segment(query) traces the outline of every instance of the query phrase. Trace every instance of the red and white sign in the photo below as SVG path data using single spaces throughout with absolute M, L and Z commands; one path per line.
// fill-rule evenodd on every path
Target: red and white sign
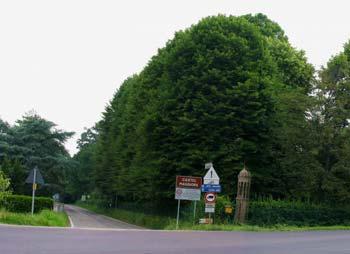
M 202 179 L 201 177 L 183 176 L 177 176 L 176 179 L 176 188 L 196 189 L 200 189 L 202 184 Z
M 216 198 L 216 193 L 212 192 L 207 192 L 209 193 L 205 193 L 205 203 L 210 204 L 215 204 Z
M 177 176 L 176 178 L 176 182 L 175 199 L 180 200 L 189 200 L 196 201 L 200 200 L 201 192 L 202 178 L 200 177 L 184 176 Z

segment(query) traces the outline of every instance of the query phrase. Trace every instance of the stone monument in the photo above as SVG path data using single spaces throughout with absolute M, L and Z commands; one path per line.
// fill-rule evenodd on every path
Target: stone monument
M 251 181 L 251 175 L 245 166 L 244 167 L 240 172 L 238 176 L 237 195 L 236 200 L 235 215 L 234 219 L 235 223 L 238 223 L 243 224 L 245 221 L 246 217 L 248 213 L 249 203 L 249 197 Z

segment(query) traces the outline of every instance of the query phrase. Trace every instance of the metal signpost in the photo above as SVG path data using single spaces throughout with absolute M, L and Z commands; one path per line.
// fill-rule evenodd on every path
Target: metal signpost
M 201 191 L 202 179 L 201 177 L 185 176 L 176 176 L 176 182 L 175 199 L 179 200 L 178 201 L 177 215 L 176 228 L 177 230 L 178 228 L 179 221 L 180 207 L 180 201 L 183 200 L 188 200 L 195 201 L 194 210 L 194 216 L 195 218 L 196 201 L 199 201 L 201 196 Z
M 204 168 L 208 170 L 204 177 L 204 183 L 201 187 L 202 192 L 206 193 L 205 194 L 205 212 L 210 214 L 209 215 L 209 221 L 213 221 L 211 219 L 211 214 L 215 212 L 216 193 L 220 193 L 221 191 L 220 179 L 214 168 L 212 163 L 206 163 Z
M 34 214 L 35 198 L 35 192 L 37 188 L 37 184 L 44 184 L 44 181 L 42 176 L 38 168 L 36 166 L 30 173 L 25 182 L 27 183 L 31 183 L 32 185 L 32 201 L 31 212 L 32 216 Z

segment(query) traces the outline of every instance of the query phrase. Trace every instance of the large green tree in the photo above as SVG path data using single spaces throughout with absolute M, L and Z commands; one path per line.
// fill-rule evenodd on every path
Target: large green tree
M 43 118 L 33 113 L 29 113 L 19 120 L 12 126 L 0 121 L 0 164 L 2 164 L 5 172 L 11 180 L 13 190 L 17 193 L 25 193 L 23 183 L 25 178 L 31 169 L 38 166 L 47 184 L 37 191 L 40 194 L 51 194 L 55 192 L 64 192 L 64 187 L 66 179 L 65 172 L 73 165 L 70 156 L 64 146 L 65 141 L 73 135 L 73 133 L 59 130 L 54 123 Z
M 176 33 L 174 39 L 170 40 L 164 48 L 160 49 L 141 73 L 131 77 L 124 82 L 107 107 L 98 128 L 99 133 L 94 150 L 95 160 L 94 175 L 97 188 L 112 201 L 116 194 L 127 197 L 133 196 L 141 200 L 169 200 L 173 198 L 175 176 L 179 174 L 192 175 L 204 175 L 204 162 L 212 161 L 222 179 L 224 192 L 232 195 L 235 190 L 236 175 L 245 161 L 254 174 L 254 191 L 258 193 L 273 194 L 282 196 L 287 192 L 281 177 L 289 172 L 279 172 L 280 158 L 285 155 L 279 152 L 282 146 L 286 154 L 288 146 L 282 134 L 285 130 L 283 125 L 296 119 L 301 122 L 297 124 L 302 131 L 306 124 L 305 113 L 309 105 L 307 94 L 311 91 L 314 71 L 311 65 L 307 63 L 304 53 L 293 48 L 281 28 L 262 14 L 237 17 L 220 15 L 206 18 L 188 29 Z M 295 140 L 303 134 L 294 132 Z
M 317 159 L 322 166 L 322 170 L 319 174 L 317 180 L 319 192 L 318 193 L 319 199 L 334 202 L 348 203 L 350 200 L 350 136 L 349 124 L 350 116 L 350 43 L 346 43 L 342 52 L 331 58 L 327 65 L 320 72 L 320 81 L 317 87 L 318 109 L 314 114 L 316 130 L 319 134 L 317 141 Z

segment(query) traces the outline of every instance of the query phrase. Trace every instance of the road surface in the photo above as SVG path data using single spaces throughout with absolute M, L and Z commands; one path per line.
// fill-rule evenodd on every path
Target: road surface
M 350 231 L 316 232 L 261 233 L 253 232 L 193 232 L 159 231 L 124 229 L 90 229 L 68 228 L 48 228 L 13 226 L 0 225 L 0 253 L 9 254 L 121 254 L 243 254 L 344 254 L 350 254 Z
M 72 225 L 72 227 L 83 228 L 104 228 L 127 229 L 141 229 L 141 227 L 136 226 L 111 218 L 101 215 L 92 212 L 82 208 L 76 206 L 70 205 L 65 205 L 65 210 L 69 217 Z

